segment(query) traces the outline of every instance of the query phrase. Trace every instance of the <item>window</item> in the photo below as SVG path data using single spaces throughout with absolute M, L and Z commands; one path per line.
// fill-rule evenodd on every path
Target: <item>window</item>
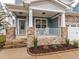
M 36 21 L 36 28 L 41 28 L 41 21 L 42 20 L 38 19 Z
M 76 25 L 71 25 L 71 27 L 76 27 Z
M 77 25 L 78 26 L 79 28 L 79 25 Z
M 66 25 L 66 27 L 69 27 L 69 25 Z
M 47 20 L 45 19 L 38 18 L 40 19 L 36 19 L 36 26 L 35 24 L 36 28 L 46 28 L 47 26 Z

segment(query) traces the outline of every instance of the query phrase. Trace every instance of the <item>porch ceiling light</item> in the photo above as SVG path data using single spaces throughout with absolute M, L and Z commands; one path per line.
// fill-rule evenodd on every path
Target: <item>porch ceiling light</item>
M 21 12 L 19 12 L 19 14 L 24 14 Z
M 44 15 L 47 13 L 45 12 L 41 13 Z

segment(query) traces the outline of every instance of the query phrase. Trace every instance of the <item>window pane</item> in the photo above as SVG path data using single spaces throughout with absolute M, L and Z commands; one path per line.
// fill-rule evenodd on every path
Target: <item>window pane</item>
M 40 25 L 36 25 L 36 28 L 41 28 L 41 26 Z
M 41 23 L 40 19 L 37 19 L 36 21 L 36 25 L 40 25 Z
M 42 20 L 42 28 L 46 28 L 46 20 Z
M 42 20 L 42 25 L 46 25 L 46 20 Z
M 25 21 L 24 20 L 20 20 L 19 22 L 20 26 L 20 29 L 25 29 Z
M 78 26 L 79 28 L 79 25 L 77 25 Z
M 46 25 L 42 25 L 42 28 L 46 28 Z
M 66 25 L 66 27 L 69 27 L 69 25 Z
M 76 27 L 76 25 L 71 25 L 71 27 Z

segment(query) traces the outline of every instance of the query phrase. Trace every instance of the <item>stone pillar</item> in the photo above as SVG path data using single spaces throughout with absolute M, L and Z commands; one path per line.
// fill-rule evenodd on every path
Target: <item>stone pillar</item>
M 35 31 L 33 27 L 33 18 L 32 13 L 32 9 L 29 8 L 29 26 L 27 32 L 27 46 L 28 48 L 33 46 L 33 42 L 35 38 Z
M 27 31 L 27 46 L 28 48 L 33 46 L 33 42 L 35 38 L 35 32 L 34 28 L 30 27 L 29 27 Z
M 15 34 L 15 27 L 9 27 L 11 28 L 7 28 L 6 31 L 6 41 L 9 41 L 15 39 L 16 35 Z
M 68 37 L 68 28 L 66 27 L 61 27 L 61 34 L 62 42 L 60 43 L 65 43 L 65 41 Z

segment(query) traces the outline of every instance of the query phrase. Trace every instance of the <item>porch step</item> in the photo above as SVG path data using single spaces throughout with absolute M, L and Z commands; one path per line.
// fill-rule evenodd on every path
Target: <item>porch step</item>
M 19 38 L 21 39 L 17 39 L 5 42 L 5 46 L 2 47 L 5 48 L 11 48 L 22 47 L 26 47 L 27 45 L 27 41 L 26 43 L 27 39 L 23 38 Z
M 27 36 L 16 36 L 17 40 L 19 38 L 27 38 Z

